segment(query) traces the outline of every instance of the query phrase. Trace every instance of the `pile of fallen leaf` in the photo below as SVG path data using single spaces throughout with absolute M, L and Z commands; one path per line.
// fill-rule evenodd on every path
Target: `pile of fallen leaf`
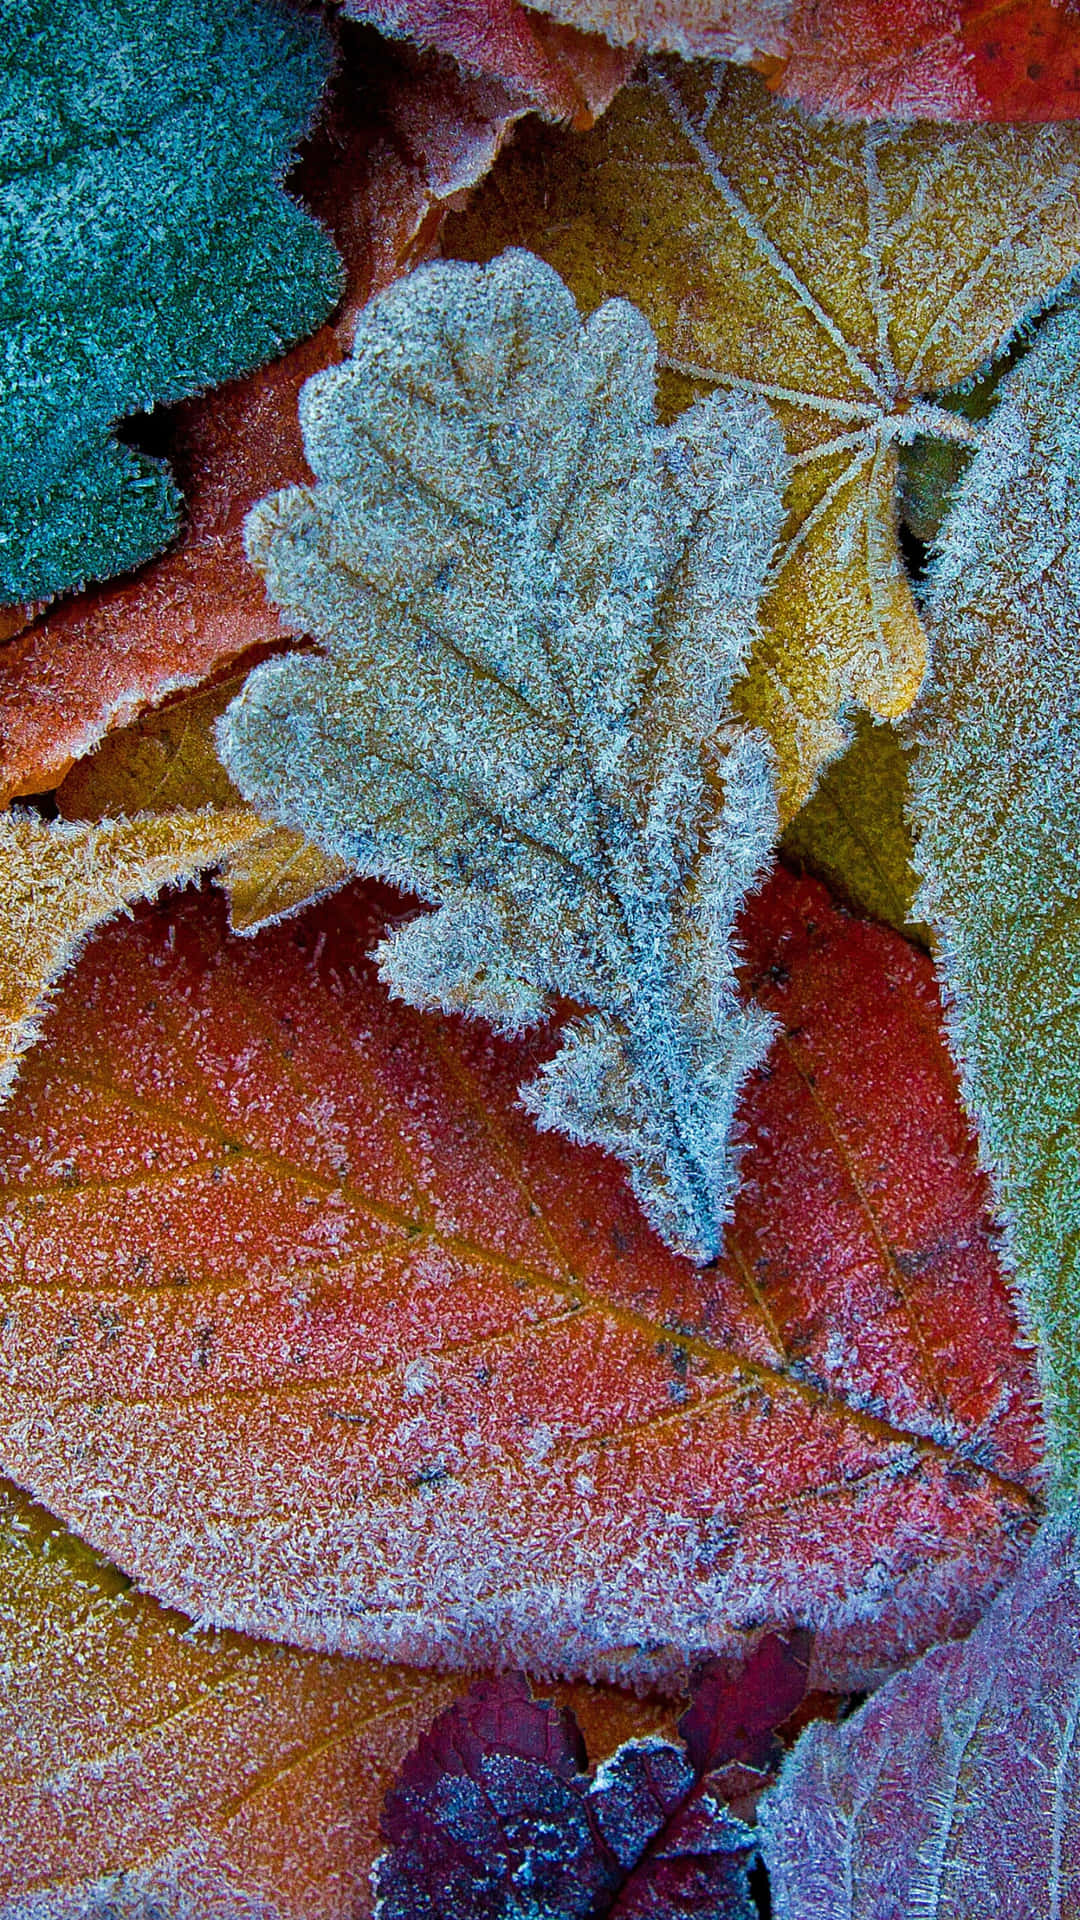
M 0 284 L 6 304 L 0 477 L 0 1920 L 1080 1920 L 1080 12 L 1059 0 L 187 0 L 0 0 Z

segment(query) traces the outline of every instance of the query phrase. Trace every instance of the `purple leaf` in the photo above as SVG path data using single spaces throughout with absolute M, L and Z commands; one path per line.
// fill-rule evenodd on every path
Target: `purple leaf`
M 746 1869 L 756 1846 L 753 1831 L 728 1808 L 725 1766 L 762 1768 L 773 1758 L 773 1729 L 799 1703 L 806 1684 L 807 1648 L 801 1635 L 786 1643 L 771 1635 L 761 1642 L 740 1673 L 712 1661 L 701 1670 L 691 1707 L 681 1724 L 685 1745 L 655 1737 L 627 1742 L 590 1777 L 581 1735 L 571 1713 L 533 1699 L 523 1675 L 482 1681 L 435 1720 L 406 1761 L 385 1803 L 382 1826 L 390 1846 L 375 1868 L 376 1914 L 383 1920 L 617 1920 L 754 1920 Z
M 778 1920 L 1069 1920 L 1080 1913 L 1080 1525 L 1075 1510 L 1041 1534 L 1014 1582 L 1000 1595 L 965 1642 L 935 1648 L 910 1671 L 890 1680 L 849 1722 L 808 1728 L 761 1806 L 762 1841 Z

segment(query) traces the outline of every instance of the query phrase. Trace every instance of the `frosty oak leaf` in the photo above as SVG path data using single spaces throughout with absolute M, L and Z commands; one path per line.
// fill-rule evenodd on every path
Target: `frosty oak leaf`
M 511 243 L 530 247 L 559 270 L 586 309 L 615 294 L 640 306 L 659 336 L 662 402 L 675 407 L 706 387 L 767 396 L 783 424 L 792 460 L 786 519 L 747 672 L 733 696 L 742 715 L 768 731 L 777 754 L 781 816 L 787 820 L 810 793 L 820 768 L 843 745 L 843 712 L 863 706 L 884 718 L 900 715 L 916 696 L 926 664 L 926 639 L 899 556 L 896 533 L 897 447 L 918 435 L 971 440 L 972 424 L 934 402 L 934 394 L 973 375 L 1080 262 L 1080 127 L 852 127 L 816 122 L 771 99 L 759 79 L 735 68 L 655 64 L 619 96 L 598 129 L 581 137 L 536 132 L 503 158 L 467 213 L 447 227 L 446 252 L 482 259 Z
M 514 252 L 485 269 L 457 264 L 424 269 L 382 296 L 362 318 L 350 362 L 307 383 L 301 404 L 306 450 L 319 484 L 274 495 L 248 517 L 248 550 L 290 623 L 324 643 L 326 655 L 277 658 L 256 669 L 218 727 L 223 760 L 251 803 L 365 873 L 391 879 L 440 905 L 383 942 L 380 970 L 394 991 L 418 1007 L 476 1012 L 510 1033 L 541 1019 L 559 995 L 585 1010 L 522 1096 L 539 1123 L 618 1154 L 649 1220 L 672 1246 L 701 1261 L 716 1256 L 735 1179 L 728 1137 L 738 1088 L 769 1046 L 770 1020 L 736 996 L 730 938 L 735 911 L 766 863 L 776 826 L 767 745 L 732 721 L 726 696 L 752 639 L 759 592 L 777 529 L 786 463 L 778 430 L 760 399 L 709 397 L 664 430 L 654 415 L 654 342 L 647 324 L 624 301 L 609 302 L 583 327 L 571 296 L 548 266 Z
M 1076 1149 L 1080 1100 L 1080 792 L 1078 788 L 1080 649 L 1080 313 L 1072 308 L 1053 318 L 1005 381 L 982 448 L 962 481 L 930 579 L 925 612 L 935 649 L 934 681 L 910 719 L 914 864 L 923 881 L 915 909 L 940 936 L 943 979 L 952 1001 L 950 1027 L 967 1097 L 997 1189 L 1025 1311 L 1037 1340 L 1049 1437 L 1060 1484 L 1074 1494 L 1080 1484 L 1080 1168 Z

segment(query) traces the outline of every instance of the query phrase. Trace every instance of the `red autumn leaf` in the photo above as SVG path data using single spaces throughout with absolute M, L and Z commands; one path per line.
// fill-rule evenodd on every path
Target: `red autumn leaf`
M 371 24 L 390 36 L 410 39 L 418 45 L 452 56 L 467 72 L 496 78 L 528 105 L 535 106 L 549 118 L 567 120 L 579 128 L 588 128 L 633 67 L 636 55 L 615 49 L 607 40 L 558 23 L 521 5 L 519 0 L 343 0 L 347 17 Z
M 806 1661 L 776 1636 L 767 1636 L 738 1673 L 705 1670 L 680 1729 L 685 1744 L 657 1738 L 628 1742 L 590 1779 L 585 1746 L 573 1714 L 533 1698 L 523 1675 L 482 1682 L 440 1715 L 410 1754 L 387 1797 L 381 1827 L 391 1846 L 375 1868 L 376 1914 L 384 1920 L 496 1920 L 526 1905 L 553 1920 L 600 1920 L 617 1912 L 625 1920 L 670 1920 L 707 1913 L 717 1920 L 753 1920 L 745 1870 L 753 1847 L 753 1831 L 728 1810 L 722 1781 L 732 1764 L 771 1752 L 775 1727 L 799 1702 L 806 1683 Z
M 196 686 L 236 661 L 285 644 L 287 635 L 243 553 L 240 528 L 251 504 L 274 486 L 309 479 L 297 418 L 298 391 L 308 376 L 341 358 L 363 302 L 432 249 L 446 203 L 484 174 L 523 105 L 494 80 L 466 78 L 446 59 L 383 46 L 375 35 L 345 26 L 346 58 L 327 117 L 291 187 L 332 230 L 349 272 L 345 303 L 333 322 L 269 367 L 171 411 L 159 451 L 167 454 L 187 501 L 188 526 L 178 545 L 131 577 L 62 601 L 0 648 L 0 801 L 55 786 L 73 760 L 85 754 L 106 732 L 179 688 Z
M 784 32 L 789 50 L 785 57 L 760 62 L 775 90 L 811 109 L 858 118 L 883 118 L 1039 122 L 1076 118 L 1080 113 L 1080 14 L 1071 0 L 793 0 Z
M 516 1045 L 388 1001 L 366 959 L 397 898 L 357 887 L 250 941 L 226 937 L 216 902 L 192 896 L 107 929 L 85 952 L 0 1122 L 5 1187 L 0 1342 L 0 1466 L 164 1600 L 207 1619 L 303 1643 L 424 1663 L 503 1664 L 604 1677 L 680 1676 L 695 1649 L 734 1653 L 762 1626 L 815 1628 L 815 1683 L 846 1687 L 969 1625 L 1015 1564 L 1038 1511 L 1039 1455 L 1031 1357 L 1020 1349 L 943 1034 L 930 962 L 889 929 L 844 915 L 819 884 L 778 871 L 744 928 L 749 973 L 790 1029 L 746 1094 L 744 1184 L 727 1260 L 703 1272 L 669 1254 L 645 1227 L 612 1161 L 533 1129 L 514 1094 L 555 1041 L 545 1030 Z

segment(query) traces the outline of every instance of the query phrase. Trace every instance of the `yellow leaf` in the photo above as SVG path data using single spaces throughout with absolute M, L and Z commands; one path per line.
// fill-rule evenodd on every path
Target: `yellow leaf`
M 242 807 L 242 800 L 216 755 L 213 724 L 243 684 L 243 675 L 145 715 L 129 726 L 110 733 L 92 756 L 75 764 L 58 791 L 57 804 L 65 819 L 95 820 L 150 808 L 161 814 L 210 806 L 227 809 Z M 230 923 L 235 931 L 251 933 L 336 889 L 352 876 L 347 863 L 316 848 L 297 832 L 256 820 L 252 839 L 234 848 L 224 860 L 220 877 L 229 902 Z
M 843 712 L 855 706 L 892 718 L 910 706 L 925 671 L 926 640 L 898 553 L 896 530 L 897 447 L 921 434 L 959 442 L 972 436 L 972 424 L 926 398 L 974 374 L 1080 262 L 1080 126 L 849 126 L 809 121 L 769 96 L 759 79 L 733 68 L 654 66 L 618 98 L 598 129 L 584 137 L 529 132 L 503 160 L 468 212 L 448 226 L 445 252 L 485 260 L 509 244 L 528 246 L 555 266 L 587 309 L 612 295 L 627 295 L 645 312 L 658 336 L 669 408 L 682 406 L 705 386 L 764 394 L 779 414 L 796 464 L 761 634 L 736 700 L 746 717 L 767 728 L 777 751 L 785 819 L 808 797 L 820 768 L 844 744 Z
M 251 837 L 262 823 L 244 806 L 92 823 L 45 822 L 30 812 L 12 811 L 0 817 L 0 1096 L 11 1088 L 21 1054 L 37 1035 L 36 1019 L 47 999 L 48 990 L 74 958 L 82 940 L 91 929 L 135 900 L 151 898 L 165 883 L 187 881 Z

